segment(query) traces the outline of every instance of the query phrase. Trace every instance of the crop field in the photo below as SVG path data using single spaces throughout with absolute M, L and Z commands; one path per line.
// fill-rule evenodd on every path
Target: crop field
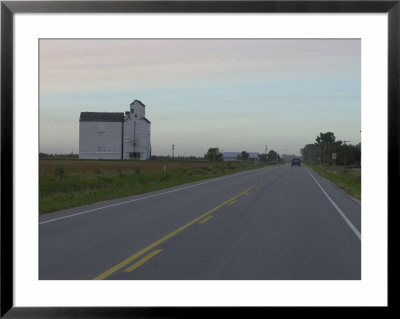
M 69 160 L 39 159 L 39 213 L 43 214 L 96 202 L 144 193 L 178 185 L 233 173 L 245 170 L 258 168 L 269 165 L 277 165 L 274 163 L 256 162 L 222 162 L 192 161 L 116 161 L 94 160 Z

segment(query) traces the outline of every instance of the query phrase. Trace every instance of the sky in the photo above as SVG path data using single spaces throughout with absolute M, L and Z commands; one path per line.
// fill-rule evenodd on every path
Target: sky
M 152 155 L 172 155 L 172 144 L 175 144 L 175 156 L 203 156 L 210 147 L 217 147 L 222 151 L 242 151 L 263 153 L 266 147 L 282 154 L 300 154 L 300 149 L 309 143 L 313 143 L 320 132 L 333 132 L 338 140 L 345 140 L 352 144 L 360 143 L 361 115 L 361 41 L 357 39 L 118 39 L 41 39 L 39 43 L 40 110 L 40 152 L 51 153 L 79 153 L 79 112 L 126 112 L 135 99 L 145 104 L 146 118 L 151 121 L 151 135 Z

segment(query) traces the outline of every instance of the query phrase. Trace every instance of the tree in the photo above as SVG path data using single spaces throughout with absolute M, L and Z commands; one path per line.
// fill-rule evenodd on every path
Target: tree
M 304 162 L 309 163 L 317 163 L 319 158 L 320 152 L 319 146 L 315 143 L 313 144 L 308 144 L 304 146 L 305 147 L 301 149 L 301 154 L 303 157 Z
M 267 156 L 268 161 L 279 161 L 280 157 L 278 153 L 276 151 L 272 150 L 270 150 Z
M 240 157 L 241 155 L 241 160 L 243 161 L 247 161 L 249 157 L 249 153 L 245 152 L 247 151 L 242 151 Z
M 361 143 L 354 145 L 346 144 L 345 141 L 336 141 L 335 136 L 331 131 L 326 133 L 321 133 L 316 139 L 314 144 L 307 144 L 301 149 L 301 153 L 303 157 L 304 162 L 309 163 L 331 164 L 335 163 L 337 165 L 361 165 Z M 336 158 L 333 162 L 332 157 L 332 153 L 336 153 Z
M 267 159 L 267 154 L 263 153 L 261 154 L 259 154 L 259 160 L 262 161 L 266 161 Z
M 219 148 L 209 148 L 209 149 L 206 155 L 205 156 L 207 160 L 212 161 L 217 161 L 222 159 L 223 155 L 219 150 Z
M 324 163 L 326 164 L 331 161 L 331 157 L 329 156 L 330 152 L 330 148 L 331 146 L 335 141 L 335 137 L 334 133 L 330 132 L 325 132 L 327 133 L 320 133 L 320 135 L 316 137 L 316 142 L 319 147 L 320 151 L 320 163 Z
M 357 144 L 358 145 L 343 144 L 338 148 L 337 155 L 336 164 L 338 165 L 342 165 L 346 166 L 351 165 L 360 165 L 361 163 L 361 143 Z

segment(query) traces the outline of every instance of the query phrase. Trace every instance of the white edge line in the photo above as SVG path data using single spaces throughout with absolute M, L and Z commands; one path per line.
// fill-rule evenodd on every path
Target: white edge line
M 360 241 L 361 239 L 361 234 L 342 211 L 330 197 L 319 183 L 310 172 L 307 168 L 307 171 L 316 183 L 320 188 L 324 194 L 336 209 L 352 230 L 359 239 Z
M 40 225 L 60 220 L 77 216 L 104 209 L 129 203 L 154 197 L 159 196 L 178 191 L 194 187 L 208 183 L 217 181 L 231 177 L 237 176 L 247 172 L 249 172 L 250 171 L 246 171 L 238 173 L 210 180 L 205 181 L 197 184 L 183 187 L 165 192 L 134 199 L 110 205 L 104 206 L 97 208 L 74 214 L 57 218 L 53 219 L 47 221 L 39 222 L 39 226 Z

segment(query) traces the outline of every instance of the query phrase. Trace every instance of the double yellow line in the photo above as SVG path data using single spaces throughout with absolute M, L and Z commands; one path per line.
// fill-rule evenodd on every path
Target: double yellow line
M 96 280 L 101 280 L 105 279 L 117 271 L 126 266 L 137 258 L 141 256 L 182 231 L 203 219 L 225 205 L 233 201 L 239 197 L 247 193 L 256 186 L 251 186 L 242 192 L 215 207 L 188 223 L 170 233 L 158 240 L 147 246 L 134 254 L 108 270 L 93 279 Z M 135 269 L 148 260 L 156 254 L 162 250 L 158 250 L 150 254 L 142 259 L 137 263 L 125 270 L 127 271 L 131 271 Z

